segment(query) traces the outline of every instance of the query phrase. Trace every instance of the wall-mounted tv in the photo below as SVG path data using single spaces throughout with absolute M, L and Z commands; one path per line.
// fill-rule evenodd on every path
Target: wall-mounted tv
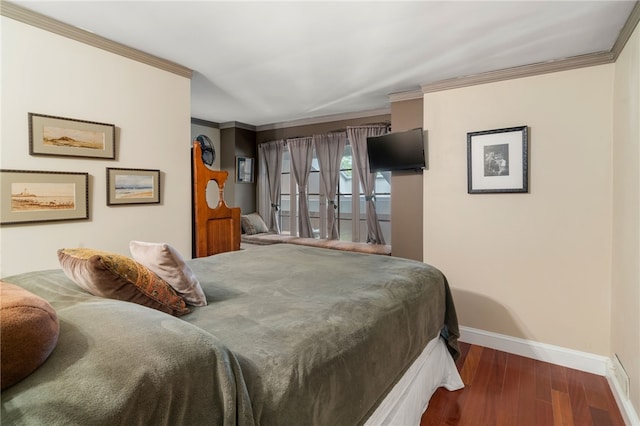
M 420 170 L 425 168 L 424 141 L 422 128 L 417 128 L 409 131 L 390 133 L 385 135 L 367 138 L 367 149 L 370 168 L 371 172 L 401 170 Z

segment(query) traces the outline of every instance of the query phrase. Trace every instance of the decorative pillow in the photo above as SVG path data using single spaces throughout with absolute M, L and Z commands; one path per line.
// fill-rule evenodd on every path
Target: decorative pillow
M 59 323 L 55 310 L 47 301 L 18 286 L 0 281 L 0 374 L 1 390 L 15 384 L 29 375 L 45 362 L 57 344 L 59 333 Z
M 179 293 L 188 304 L 195 306 L 203 306 L 207 305 L 206 297 L 198 280 L 191 269 L 185 262 L 180 253 L 167 243 L 155 243 L 136 241 L 131 241 L 129 246 L 132 255 L 134 259 L 152 271 L 169 284 L 175 290 Z
M 247 215 L 241 215 L 241 224 L 245 234 L 249 235 L 253 235 L 259 233 L 264 233 L 269 232 L 268 228 L 259 213 L 255 212 Z
M 58 257 L 64 273 L 79 286 L 94 295 L 114 299 L 132 302 L 168 313 L 177 316 L 190 312 L 182 298 L 175 292 L 171 286 L 143 265 L 128 257 L 113 253 L 85 248 L 78 248 L 74 249 L 58 249 Z

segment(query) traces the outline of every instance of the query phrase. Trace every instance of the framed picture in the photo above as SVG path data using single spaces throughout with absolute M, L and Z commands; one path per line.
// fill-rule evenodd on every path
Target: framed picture
M 1 200 L 0 205 L 0 225 L 85 219 L 89 219 L 88 178 L 88 173 L 39 171 L 8 170 L 2 169 L 0 173 Z
M 509 128 L 473 132 L 467 133 L 468 189 L 468 193 L 528 193 L 528 126 L 522 126 Z
M 236 157 L 236 182 L 243 183 L 252 183 L 254 179 L 253 176 L 253 169 L 254 159 L 245 157 Z
M 115 159 L 115 125 L 74 119 L 29 113 L 29 136 L 30 142 L 29 147 L 31 155 L 43 155 L 73 157 L 87 157 L 92 158 Z
M 112 168 L 107 168 L 107 205 L 156 204 L 160 204 L 160 170 L 136 169 Z

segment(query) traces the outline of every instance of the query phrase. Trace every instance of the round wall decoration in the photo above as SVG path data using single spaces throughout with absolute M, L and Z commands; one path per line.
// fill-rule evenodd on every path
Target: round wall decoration
M 204 164 L 208 166 L 212 166 L 216 158 L 215 148 L 212 142 L 208 136 L 202 134 L 196 137 L 196 141 L 200 144 L 201 150 L 201 157 Z

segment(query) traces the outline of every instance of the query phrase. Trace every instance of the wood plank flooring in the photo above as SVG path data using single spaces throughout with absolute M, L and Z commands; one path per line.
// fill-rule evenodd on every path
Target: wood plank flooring
M 462 390 L 451 392 L 441 388 L 436 391 L 422 417 L 420 426 L 439 426 L 443 425 L 504 426 L 624 426 L 624 422 L 605 377 L 599 376 L 479 346 L 461 343 L 462 354 L 456 364 L 466 387 Z

